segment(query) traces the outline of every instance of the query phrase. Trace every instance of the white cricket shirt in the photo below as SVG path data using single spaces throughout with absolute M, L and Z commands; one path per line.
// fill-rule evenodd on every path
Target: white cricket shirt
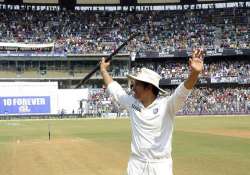
M 123 106 L 127 108 L 129 112 L 132 132 L 132 136 L 131 149 L 132 155 L 136 156 L 143 160 L 149 160 L 158 159 L 171 158 L 171 151 L 173 127 L 174 121 L 174 117 L 177 111 L 183 106 L 185 101 L 190 93 L 191 90 L 189 90 L 184 87 L 184 83 L 180 84 L 172 95 L 167 97 L 158 97 L 152 104 L 145 108 L 141 102 L 136 99 L 132 96 L 127 94 L 123 88 L 115 81 L 114 81 L 108 85 L 108 92 L 113 96 L 115 100 Z

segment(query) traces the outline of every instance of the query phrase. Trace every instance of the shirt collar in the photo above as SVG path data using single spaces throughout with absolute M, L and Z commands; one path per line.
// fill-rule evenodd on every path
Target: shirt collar
M 158 101 L 159 101 L 159 97 L 157 97 L 149 106 L 145 107 L 144 106 L 138 99 L 136 99 L 137 103 L 140 107 L 144 109 L 148 109 L 152 108 L 157 105 Z

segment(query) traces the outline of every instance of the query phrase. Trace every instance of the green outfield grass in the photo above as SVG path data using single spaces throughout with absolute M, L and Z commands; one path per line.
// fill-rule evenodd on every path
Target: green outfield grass
M 32 175 L 36 174 L 61 175 L 122 175 L 125 171 L 130 151 L 130 124 L 128 119 L 108 120 L 89 120 L 84 119 L 80 120 L 28 120 L 0 121 L 0 175 Z M 181 117 L 176 119 L 173 141 L 173 149 L 174 169 L 175 175 L 249 175 L 250 155 L 250 116 L 248 117 Z M 48 125 L 50 125 L 51 131 L 51 141 L 48 140 Z

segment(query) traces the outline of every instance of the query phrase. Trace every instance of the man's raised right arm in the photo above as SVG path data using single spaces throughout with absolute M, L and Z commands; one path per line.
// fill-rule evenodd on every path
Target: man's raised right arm
M 109 84 L 113 82 L 113 79 L 110 75 L 107 70 L 110 65 L 110 62 L 105 62 L 105 58 L 103 57 L 100 62 L 100 69 L 101 75 L 103 78 L 104 82 L 106 86 L 106 88 Z
M 105 84 L 110 95 L 120 104 L 125 107 L 127 107 L 132 103 L 132 99 L 119 84 L 115 81 L 113 79 L 110 74 L 109 74 L 107 70 L 110 65 L 110 62 L 105 62 L 105 58 L 102 58 L 101 62 L 100 63 L 100 71 L 103 78 Z

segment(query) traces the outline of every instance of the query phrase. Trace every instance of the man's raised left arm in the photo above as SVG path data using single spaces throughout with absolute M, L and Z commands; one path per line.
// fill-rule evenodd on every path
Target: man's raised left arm
M 189 60 L 189 64 L 190 72 L 188 78 L 185 80 L 184 85 L 186 88 L 187 89 L 192 89 L 195 85 L 198 79 L 200 73 L 202 72 L 203 68 L 203 59 L 204 53 L 202 49 L 197 49 L 193 51 L 192 56 Z

